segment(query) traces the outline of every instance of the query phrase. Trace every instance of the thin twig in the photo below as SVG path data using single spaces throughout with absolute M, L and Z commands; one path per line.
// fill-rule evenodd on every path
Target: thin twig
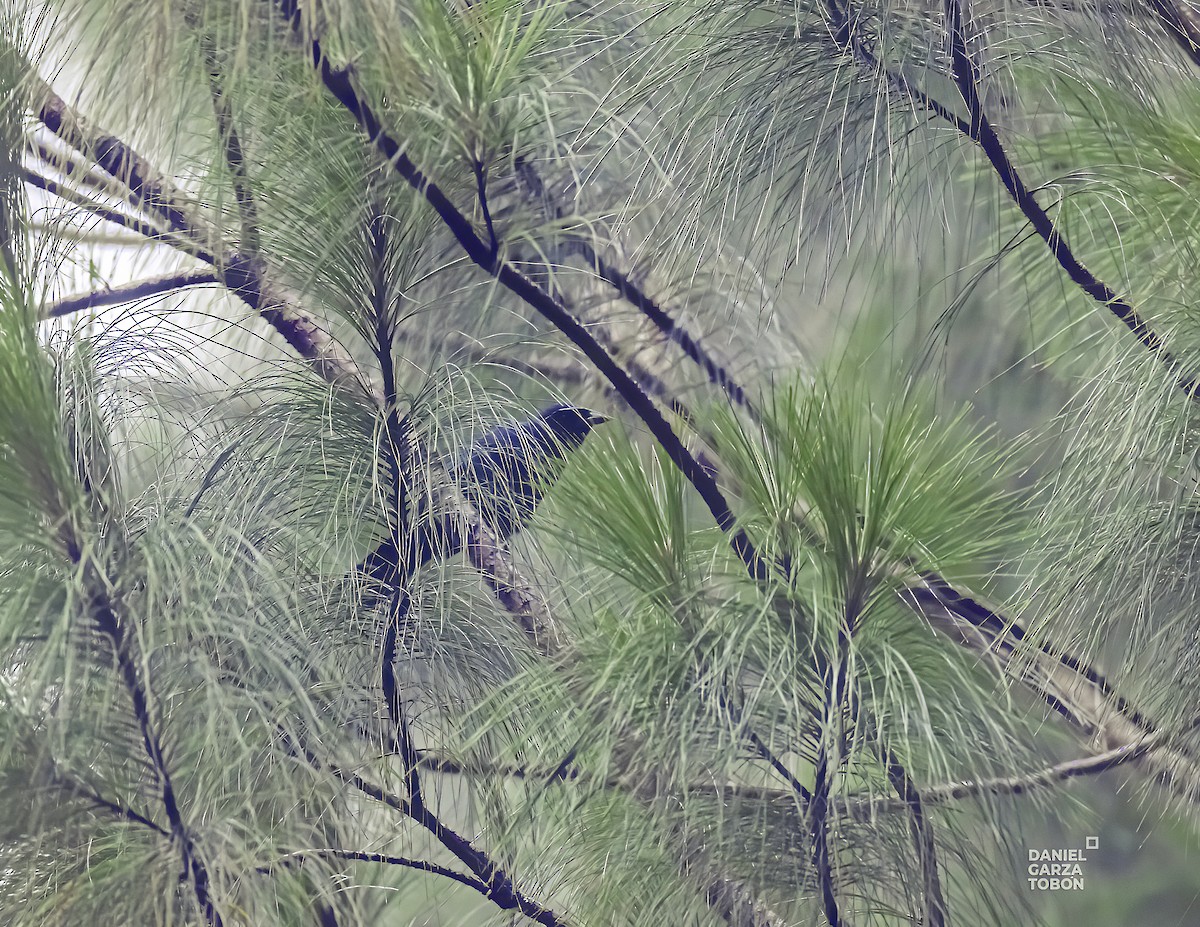
M 215 62 L 215 55 L 207 41 L 205 47 L 205 57 L 209 75 L 210 88 L 219 135 L 222 141 L 226 163 L 230 170 L 237 205 L 241 220 L 241 233 L 240 250 L 249 256 L 257 256 L 262 248 L 257 209 L 251 186 L 243 148 L 233 117 L 232 109 L 222 76 Z
M 404 857 L 327 848 L 294 851 L 281 858 L 275 863 L 257 867 L 258 872 L 268 874 L 278 865 L 289 866 L 295 864 L 302 864 L 307 859 L 330 858 L 351 861 L 367 862 L 408 868 L 450 879 L 484 894 L 489 890 L 487 884 L 480 880 L 432 862 Z
M 1023 774 L 932 785 L 921 790 L 921 801 L 924 807 L 946 804 L 980 795 L 1019 795 L 1078 778 L 1101 774 L 1136 760 L 1165 743 L 1167 737 L 1160 730 L 1135 742 L 1089 756 L 1076 758 Z M 524 767 L 470 764 L 423 752 L 419 760 L 422 768 L 445 775 L 492 776 L 549 783 L 554 781 L 592 783 L 609 790 L 624 790 L 627 781 L 619 776 L 601 779 L 574 767 L 567 776 L 555 778 L 553 770 L 532 770 Z M 688 794 L 710 795 L 722 802 L 745 801 L 771 802 L 794 798 L 796 790 L 773 785 L 762 786 L 737 783 L 699 782 L 685 787 Z M 902 813 L 910 808 L 905 801 L 871 792 L 845 794 L 830 803 L 836 813 L 861 821 L 883 814 Z
M 86 799 L 98 807 L 106 809 L 119 819 L 138 824 L 162 836 L 171 838 L 170 832 L 140 813 L 124 805 L 104 797 L 93 787 L 56 767 L 50 773 L 53 784 L 64 791 Z
M 931 786 L 922 791 L 921 796 L 924 805 L 944 804 L 979 795 L 1020 795 L 1073 779 L 1100 774 L 1136 760 L 1163 742 L 1165 738 L 1159 732 L 1148 736 L 1133 744 L 1128 744 L 1091 756 L 1074 759 L 1021 775 L 974 780 Z M 909 806 L 904 801 L 865 795 L 856 797 L 851 794 L 842 802 L 845 812 L 862 821 L 878 814 L 901 811 Z

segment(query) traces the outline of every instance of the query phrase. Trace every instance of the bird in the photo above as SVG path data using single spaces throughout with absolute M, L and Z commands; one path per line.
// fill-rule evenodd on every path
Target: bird
M 500 540 L 508 540 L 528 524 L 548 489 L 559 478 L 569 455 L 580 447 L 594 428 L 608 421 L 609 417 L 589 409 L 559 402 L 542 410 L 527 420 L 496 426 L 473 441 L 449 472 L 466 500 L 476 509 L 484 526 Z M 448 512 L 419 520 L 414 536 L 406 546 L 406 557 L 400 558 L 392 536 L 377 546 L 355 571 L 390 588 L 436 557 L 447 558 L 461 551 L 464 545 L 462 517 Z

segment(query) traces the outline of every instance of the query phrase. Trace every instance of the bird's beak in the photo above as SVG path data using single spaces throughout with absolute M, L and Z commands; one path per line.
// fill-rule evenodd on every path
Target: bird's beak
M 596 412 L 590 412 L 587 418 L 588 424 L 594 427 L 610 421 L 610 417 Z

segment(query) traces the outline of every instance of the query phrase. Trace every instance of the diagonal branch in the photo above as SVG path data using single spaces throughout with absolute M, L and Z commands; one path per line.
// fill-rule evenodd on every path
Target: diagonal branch
M 384 157 L 396 173 L 433 208 L 471 261 L 554 325 L 580 349 L 613 386 L 643 423 L 703 500 L 719 527 L 728 535 L 731 547 L 753 577 L 765 579 L 769 571 L 743 528 L 737 528 L 732 510 L 712 475 L 689 452 L 652 400 L 582 325 L 558 301 L 497 254 L 479 236 L 472 225 L 444 193 L 406 154 L 403 146 L 383 126 L 374 111 L 356 90 L 348 70 L 334 66 L 316 37 L 307 42 L 312 62 L 328 92 L 350 113 L 367 136 L 370 145 Z M 302 12 L 297 0 L 274 0 L 297 35 L 302 36 Z
M 55 181 L 27 168 L 22 168 L 22 179 L 28 184 L 74 205 L 103 220 L 129 230 L 151 241 L 162 241 L 182 248 L 182 243 L 172 241 L 169 236 L 147 222 L 96 202 Z
M 128 191 L 131 204 L 161 218 L 172 231 L 193 237 L 198 224 L 190 217 L 186 196 L 151 165 L 149 161 L 120 140 L 97 131 L 47 84 L 35 75 L 32 79 L 37 116 L 48 129 L 123 185 Z
M 450 879 L 486 895 L 488 890 L 487 884 L 480 880 L 432 862 L 404 857 L 328 848 L 301 850 L 287 854 L 274 863 L 258 867 L 257 871 L 269 874 L 275 866 L 288 866 L 294 864 L 301 864 L 307 859 L 329 858 L 343 860 L 375 863 L 413 869 Z
M 1183 372 L 1181 363 L 1166 347 L 1161 338 L 1129 303 L 1087 269 L 1078 259 L 1052 220 L 1039 204 L 1011 161 L 985 111 L 978 92 L 975 68 L 970 56 L 963 21 L 965 0 L 946 0 L 945 9 L 952 77 L 968 110 L 970 122 L 969 138 L 979 146 L 1012 199 L 1071 280 L 1086 294 L 1105 307 L 1125 325 L 1143 345 L 1175 375 L 1177 384 L 1193 399 L 1200 400 L 1200 385 L 1194 377 Z
M 668 341 L 674 343 L 703 371 L 710 382 L 724 391 L 731 402 L 746 409 L 751 415 L 755 414 L 741 385 L 708 351 L 701 342 L 680 325 L 676 319 L 627 274 L 602 257 L 591 243 L 575 236 L 572 240 L 574 247 L 597 275 L 608 283 L 623 299 L 649 319 Z M 525 158 L 518 156 L 516 160 L 516 170 L 531 196 L 541 201 L 552 218 L 562 219 L 564 215 L 562 208 L 552 200 L 536 167 Z
M 73 795 L 87 800 L 96 806 L 107 810 L 115 817 L 128 822 L 138 824 L 162 836 L 171 837 L 171 833 L 150 819 L 129 807 L 118 802 L 106 798 L 92 786 L 53 765 L 49 772 L 50 784 Z
M 857 12 L 848 4 L 842 6 L 839 0 L 825 0 L 826 16 L 833 39 L 839 50 L 853 58 L 865 76 L 881 72 L 890 86 L 922 108 L 948 122 L 980 148 L 1007 192 L 1068 277 L 1085 294 L 1103 306 L 1125 325 L 1141 344 L 1173 374 L 1177 384 L 1192 399 L 1200 401 L 1200 381 L 1185 372 L 1182 363 L 1166 347 L 1162 339 L 1130 303 L 1093 274 L 1078 258 L 1047 212 L 1041 207 L 1009 157 L 986 113 L 979 95 L 975 68 L 970 56 L 963 24 L 965 0 L 946 0 L 944 6 L 950 62 L 950 76 L 967 108 L 968 120 L 964 120 L 899 74 L 883 66 L 861 34 Z
M 216 274 L 210 271 L 195 271 L 166 274 L 132 282 L 113 288 L 94 290 L 62 298 L 46 308 L 42 314 L 42 318 L 55 318 L 90 309 L 123 304 L 190 287 L 216 284 L 220 282 Z
M 1200 65 L 1200 13 L 1186 0 L 1147 0 L 1148 5 L 1172 38 L 1195 65 Z
M 363 377 L 352 357 L 280 283 L 271 278 L 262 260 L 232 252 L 220 258 L 213 254 L 215 234 L 200 218 L 192 218 L 186 198 L 149 161 L 119 139 L 96 130 L 45 84 L 41 87 L 46 101 L 39 108 L 39 117 L 60 139 L 84 156 L 91 159 L 130 190 L 130 199 L 138 206 L 160 215 L 177 232 L 166 242 L 217 268 L 220 282 L 271 326 L 330 384 L 354 387 L 375 399 L 374 387 Z M 106 217 L 156 240 L 163 238 L 158 230 L 133 220 L 124 221 L 118 213 Z M 62 196 L 69 192 L 57 186 L 52 192 Z M 181 242 L 204 242 L 203 248 Z M 94 213 L 104 208 L 88 206 Z
M 486 897 L 503 910 L 513 910 L 546 927 L 569 927 L 569 922 L 551 910 L 534 901 L 517 889 L 511 876 L 501 868 L 483 851 L 474 846 L 470 841 L 446 825 L 425 803 L 420 793 L 401 798 L 351 772 L 346 771 L 333 764 L 322 761 L 301 745 L 297 744 L 290 735 L 286 735 L 313 768 L 329 772 L 341 781 L 399 812 L 430 832 L 441 844 L 457 858 L 484 884 Z
M 1200 772 L 1194 759 L 1169 744 L 1165 733 L 1129 704 L 1103 675 L 1076 658 L 1051 651 L 1046 645 L 1030 647 L 1022 629 L 978 600 L 962 594 L 938 577 L 926 576 L 900 591 L 900 597 L 927 620 L 932 628 L 975 653 L 1006 676 L 1020 680 L 1102 750 L 1133 750 L 1125 761 L 1135 761 L 1144 772 L 1192 803 L 1200 794 Z
M 89 588 L 86 606 L 97 630 L 110 644 L 118 673 L 130 703 L 146 756 L 159 787 L 162 808 L 170 827 L 170 836 L 178 847 L 184 871 L 190 878 L 197 903 L 209 927 L 222 927 L 223 920 L 212 899 L 210 877 L 206 866 L 196 849 L 192 835 L 183 819 L 174 782 L 166 761 L 159 732 L 151 713 L 148 688 L 142 677 L 142 660 L 115 603 L 107 589 L 111 587 L 98 574 L 95 566 L 85 557 L 78 542 L 68 530 L 66 537 L 67 553 L 72 564 L 82 570 Z

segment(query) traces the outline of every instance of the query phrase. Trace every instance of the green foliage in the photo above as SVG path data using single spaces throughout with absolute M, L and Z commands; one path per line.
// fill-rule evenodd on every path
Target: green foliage
M 1196 86 L 1160 23 L 1089 5 L 997 5 L 970 18 L 971 76 L 1015 173 L 998 172 L 956 67 L 943 7 L 672 0 L 657 5 L 526 0 L 298 3 L 257 0 L 0 0 L 0 919 L 15 925 L 115 923 L 234 925 L 397 924 L 701 925 L 1035 923 L 1043 910 L 1022 882 L 1022 860 L 1048 818 L 1074 836 L 1101 806 L 1095 789 L 1067 802 L 1054 761 L 1117 748 L 1137 799 L 1189 819 L 1200 792 L 1196 622 L 1196 413 L 1175 382 L 1195 369 Z M 458 463 L 480 434 L 562 398 L 614 414 L 569 460 L 531 522 L 506 545 L 475 531 Z M 665 411 L 681 446 L 651 440 L 643 397 L 609 383 L 502 278 L 466 256 L 441 195 L 504 263 L 558 300 Z M 465 542 L 414 571 L 366 577 L 369 553 L 451 516 Z M 329 88 L 343 77 L 425 179 L 407 179 L 370 144 Z M 98 284 L 209 265 L 218 288 L 118 299 Z M 1133 333 L 1056 264 L 1065 242 L 1146 321 Z M 106 210 L 152 225 L 151 240 L 98 246 L 72 234 Z M 1039 239 L 1003 192 L 1017 175 L 1055 226 Z M 719 526 L 694 487 L 710 472 L 735 518 Z M 80 285 L 95 291 L 86 318 L 49 319 Z M 47 115 L 40 73 L 87 122 Z

